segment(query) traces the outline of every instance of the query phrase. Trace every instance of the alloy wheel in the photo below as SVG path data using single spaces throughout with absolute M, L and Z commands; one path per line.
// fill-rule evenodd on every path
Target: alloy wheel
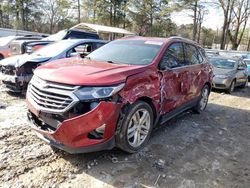
M 209 95 L 209 91 L 207 87 L 205 87 L 202 91 L 200 102 L 200 110 L 203 111 L 206 107 L 208 100 Z
M 133 147 L 139 147 L 144 142 L 147 137 L 149 133 L 150 128 L 151 118 L 149 113 L 148 110 L 144 109 L 138 109 L 133 115 L 129 122 L 128 128 L 127 131 L 127 138 L 129 145 L 131 145 Z

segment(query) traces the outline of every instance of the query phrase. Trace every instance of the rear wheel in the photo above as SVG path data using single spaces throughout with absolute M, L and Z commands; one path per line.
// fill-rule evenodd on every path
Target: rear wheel
M 193 109 L 194 112 L 199 113 L 200 113 L 205 110 L 205 109 L 207 105 L 209 96 L 210 90 L 208 85 L 205 85 L 202 90 L 201 93 L 201 94 L 198 101 L 196 105 Z
M 117 147 L 118 147 L 123 150 L 130 153 L 134 153 L 138 151 L 144 147 L 147 143 L 150 137 L 152 131 L 153 125 L 153 112 L 151 106 L 147 103 L 142 101 L 138 101 L 132 105 L 127 111 L 121 123 L 121 127 L 119 132 L 116 136 L 116 141 Z
M 230 86 L 227 91 L 227 93 L 232 94 L 230 93 L 234 92 L 235 86 L 235 82 L 237 81 L 233 80 Z

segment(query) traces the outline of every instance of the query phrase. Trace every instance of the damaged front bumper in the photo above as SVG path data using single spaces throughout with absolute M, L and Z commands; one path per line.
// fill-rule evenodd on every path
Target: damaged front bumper
M 115 133 L 116 125 L 121 107 L 120 103 L 101 101 L 95 108 L 88 112 L 84 114 L 71 118 L 64 120 L 58 124 L 57 128 L 54 129 L 51 125 L 50 121 L 46 121 L 43 117 L 42 112 L 34 108 L 31 103 L 27 99 L 28 110 L 29 108 L 28 117 L 31 126 L 37 133 L 40 138 L 52 145 L 69 153 L 85 153 L 97 151 L 102 150 L 112 149 L 115 145 L 114 137 Z M 100 127 L 104 127 L 103 135 L 98 138 L 93 137 L 91 133 Z
M 8 90 L 15 92 L 20 92 L 27 88 L 27 86 L 33 75 L 32 74 L 20 76 L 14 75 L 9 75 L 1 73 L 0 74 L 0 79 L 4 85 L 5 85 Z

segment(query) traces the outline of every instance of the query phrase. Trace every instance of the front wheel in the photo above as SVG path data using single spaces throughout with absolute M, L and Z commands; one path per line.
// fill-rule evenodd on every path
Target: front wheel
M 119 133 L 117 133 L 116 138 L 116 143 L 117 147 L 129 153 L 134 153 L 138 151 L 144 147 L 147 143 L 149 140 L 152 131 L 153 125 L 153 112 L 151 106 L 147 103 L 142 101 L 138 101 L 131 106 L 130 106 L 125 115 L 121 123 L 121 127 Z
M 232 94 L 230 93 L 234 92 L 235 86 L 235 80 L 233 80 L 230 86 L 227 91 L 227 93 Z
M 193 109 L 194 112 L 199 113 L 200 113 L 205 110 L 205 109 L 207 105 L 209 96 L 210 90 L 208 85 L 205 85 L 202 90 L 201 93 L 201 94 L 198 101 L 196 105 Z

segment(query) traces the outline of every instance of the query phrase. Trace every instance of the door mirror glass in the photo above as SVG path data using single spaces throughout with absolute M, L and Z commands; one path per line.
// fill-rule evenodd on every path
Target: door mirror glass
M 73 52 L 69 54 L 69 57 L 75 57 L 79 55 L 79 53 L 75 52 Z
M 245 68 L 241 66 L 238 66 L 238 70 L 244 70 Z

